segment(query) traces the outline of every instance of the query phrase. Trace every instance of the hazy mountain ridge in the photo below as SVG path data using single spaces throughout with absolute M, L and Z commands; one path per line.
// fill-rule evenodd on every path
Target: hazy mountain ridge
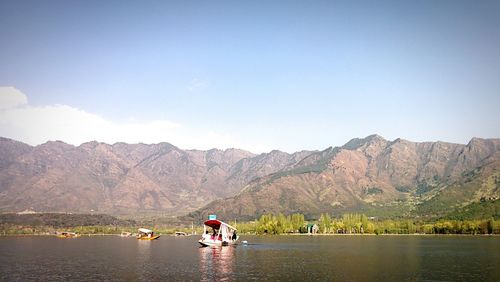
M 34 147 L 3 137 L 0 141 L 1 164 L 0 177 L 0 211 L 17 211 L 28 209 L 51 212 L 67 211 L 78 212 L 95 211 L 113 213 L 128 213 L 138 211 L 162 211 L 168 214 L 178 214 L 199 208 L 212 200 L 237 194 L 248 179 L 253 179 L 278 170 L 290 163 L 289 154 L 281 153 L 277 158 L 274 152 L 257 156 L 247 151 L 236 149 L 202 151 L 198 150 L 182 150 L 168 143 L 151 144 L 153 145 L 117 143 L 112 145 L 92 141 L 76 147 L 56 140 Z
M 258 155 L 238 149 L 216 150 L 182 150 L 169 143 L 139 144 L 87 142 L 77 147 L 56 141 L 34 147 L 6 138 L 0 138 L 0 211 L 21 211 L 27 209 L 49 212 L 99 212 L 115 214 L 154 211 L 167 215 L 182 214 L 193 211 L 192 216 L 201 218 L 210 213 L 217 213 L 224 217 L 252 218 L 266 212 L 318 214 L 323 212 L 338 213 L 345 211 L 371 211 L 418 215 L 443 209 L 459 208 L 481 199 L 498 198 L 500 191 L 500 139 L 484 139 L 474 138 L 466 145 L 441 142 L 428 142 L 416 143 L 401 139 L 389 141 L 377 135 L 372 135 L 365 138 L 354 138 L 343 146 L 317 151 L 302 151 L 290 154 L 276 150 Z M 212 200 L 216 201 L 201 208 Z
M 500 195 L 500 139 L 484 139 L 474 138 L 466 145 L 441 142 L 428 142 L 416 143 L 400 139 L 389 142 L 376 134 L 363 139 L 353 139 L 341 147 L 313 153 L 302 161 L 313 160 L 304 166 L 295 167 L 288 171 L 280 171 L 253 182 L 240 194 L 234 197 L 217 201 L 190 215 L 196 218 L 202 218 L 209 213 L 217 213 L 224 217 L 251 218 L 267 212 L 286 213 L 298 212 L 315 215 L 325 212 L 330 213 L 339 213 L 347 211 L 364 211 L 377 215 L 388 213 L 395 215 L 427 216 L 431 213 L 446 213 L 483 199 L 498 199 Z

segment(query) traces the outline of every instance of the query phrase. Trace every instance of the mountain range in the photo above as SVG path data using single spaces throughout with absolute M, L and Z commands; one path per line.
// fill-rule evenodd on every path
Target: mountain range
M 252 219 L 269 212 L 288 214 L 298 212 L 314 217 L 321 213 L 340 214 L 344 212 L 363 212 L 375 216 L 438 216 L 483 201 L 496 201 L 500 195 L 500 139 L 486 139 L 474 138 L 466 145 L 441 142 L 412 142 L 401 139 L 390 141 L 375 134 L 362 139 L 356 138 L 340 147 L 331 147 L 321 151 L 302 151 L 291 154 L 276 150 L 258 155 L 239 149 L 216 150 L 182 150 L 170 143 L 147 144 L 106 143 L 90 142 L 75 146 L 58 141 L 52 141 L 34 147 L 8 138 L 0 138 L 0 212 L 13 212 L 32 210 L 44 212 L 106 213 L 116 215 L 128 215 L 140 213 L 153 213 L 168 216 L 189 214 L 189 218 L 204 218 L 207 214 L 216 213 L 222 218 Z

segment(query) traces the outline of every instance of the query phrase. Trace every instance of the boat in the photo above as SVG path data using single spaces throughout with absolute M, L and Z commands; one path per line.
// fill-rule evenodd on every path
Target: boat
M 202 237 L 198 242 L 204 247 L 209 246 L 226 246 L 231 245 L 236 243 L 239 237 L 236 233 L 237 229 L 234 227 L 228 224 L 216 219 L 215 216 L 211 216 L 208 220 L 204 222 L 204 231 Z M 211 231 L 211 233 L 208 232 Z
M 56 236 L 59 238 L 76 238 L 80 236 L 80 235 L 74 232 L 70 232 L 64 231 L 62 232 L 56 232 Z
M 177 236 L 188 236 L 190 235 L 185 232 L 177 231 L 176 231 L 174 235 Z
M 119 235 L 122 237 L 131 237 L 132 235 L 132 233 L 130 232 L 123 232 Z
M 136 238 L 142 240 L 154 240 L 159 238 L 161 236 L 159 235 L 155 235 L 153 231 L 149 229 L 143 228 L 139 228 L 138 230 L 139 232 Z

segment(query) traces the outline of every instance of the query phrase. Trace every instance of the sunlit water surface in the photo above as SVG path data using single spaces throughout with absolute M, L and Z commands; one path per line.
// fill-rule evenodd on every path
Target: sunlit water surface
M 162 236 L 159 240 L 148 241 L 112 236 L 98 236 L 70 239 L 61 239 L 53 237 L 0 237 L 0 280 L 5 281 L 59 281 L 63 280 L 106 281 L 243 281 L 247 280 L 266 281 L 493 281 L 500 281 L 500 237 L 476 236 L 275 236 L 241 236 L 250 244 L 216 248 L 199 248 L 196 236 L 184 237 Z

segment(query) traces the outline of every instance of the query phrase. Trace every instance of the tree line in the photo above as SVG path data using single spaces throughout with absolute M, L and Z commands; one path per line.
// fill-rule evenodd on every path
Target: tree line
M 442 219 L 434 222 L 416 221 L 411 219 L 391 220 L 379 220 L 375 218 L 370 218 L 363 214 L 352 213 L 348 213 L 339 218 L 333 218 L 328 214 L 323 214 L 316 220 L 306 221 L 303 214 L 296 213 L 291 215 L 286 216 L 282 214 L 264 214 L 258 220 L 251 222 L 244 222 L 240 223 L 236 226 L 241 233 L 258 234 L 276 234 L 299 233 L 307 233 L 307 224 L 316 224 L 321 234 L 500 234 L 500 221 L 493 218 L 480 220 L 448 220 Z
M 316 225 L 320 234 L 500 234 L 500 221 L 493 218 L 472 220 L 443 219 L 431 222 L 422 220 L 402 219 L 392 219 L 382 220 L 368 217 L 364 214 L 348 213 L 336 218 L 332 217 L 328 214 L 321 214 L 317 220 L 306 220 L 304 214 L 296 213 L 291 215 L 275 214 L 265 214 L 255 221 L 229 223 L 235 226 L 240 234 L 283 234 L 308 233 L 307 226 Z M 74 216 L 70 215 L 63 216 L 59 215 L 31 216 L 7 215 L 0 215 L 0 235 L 31 234 L 52 234 L 56 231 L 72 231 L 82 234 L 119 234 L 124 231 L 137 232 L 137 227 L 148 227 L 161 234 L 172 234 L 176 231 L 192 232 L 199 234 L 203 231 L 202 226 L 187 224 L 176 224 L 140 223 L 132 221 L 121 221 L 111 217 L 94 216 L 89 221 L 89 215 L 79 216 L 76 221 Z

